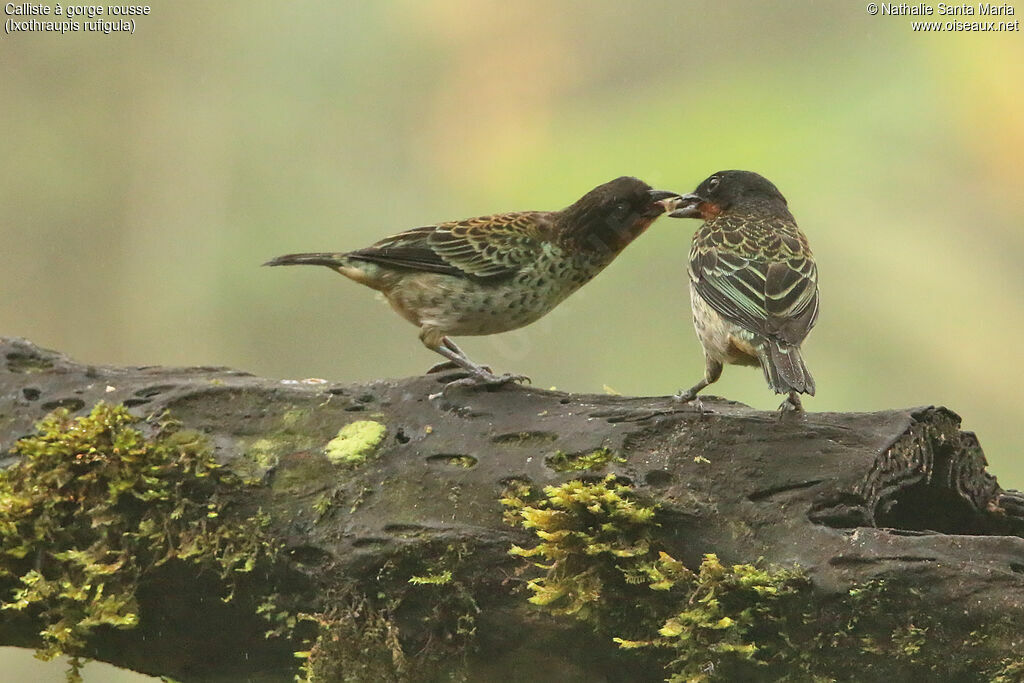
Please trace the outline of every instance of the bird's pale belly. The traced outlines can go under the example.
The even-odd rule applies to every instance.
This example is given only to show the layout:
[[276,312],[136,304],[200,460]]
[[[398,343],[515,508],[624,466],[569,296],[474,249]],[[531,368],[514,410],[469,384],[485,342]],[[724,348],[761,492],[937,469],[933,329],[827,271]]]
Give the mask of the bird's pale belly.
[[706,354],[713,359],[723,363],[739,365],[760,365],[755,348],[756,334],[726,320],[703,300],[691,285],[690,296],[695,330]]
[[495,285],[439,274],[423,274],[405,278],[387,293],[388,301],[397,312],[415,325],[434,327],[448,335],[486,335],[513,330],[534,322],[549,312],[580,286],[553,279],[530,287],[514,281]]

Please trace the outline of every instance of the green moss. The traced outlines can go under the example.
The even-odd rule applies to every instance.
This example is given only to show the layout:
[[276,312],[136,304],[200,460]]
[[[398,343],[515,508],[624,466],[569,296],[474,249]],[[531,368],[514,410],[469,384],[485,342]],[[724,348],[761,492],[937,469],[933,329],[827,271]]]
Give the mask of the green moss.
[[452,573],[448,569],[437,574],[430,574],[423,576],[412,576],[407,582],[417,585],[445,585],[451,583],[452,579]]
[[258,480],[278,465],[281,452],[280,444],[268,438],[259,438],[252,442],[245,451],[246,456],[253,466],[247,479]]
[[322,519],[330,510],[334,505],[334,500],[332,495],[324,494],[317,498],[312,507],[317,516],[318,521]]
[[313,648],[307,653],[296,653],[306,656],[301,678],[308,683],[362,683],[366,681],[405,681],[409,666],[399,638],[399,630],[389,610],[373,608],[368,601],[356,601],[317,618],[320,634]]
[[[268,520],[261,514],[229,522],[225,518],[228,495],[244,485],[212,459],[206,440],[195,431],[182,430],[169,421],[145,424],[122,407],[99,403],[87,417],[72,419],[66,410],[57,410],[39,422],[36,434],[18,441],[13,450],[21,460],[0,473],[0,580],[14,584],[12,593],[0,603],[0,609],[23,612],[42,622],[40,657],[47,659],[63,654],[83,655],[89,635],[98,627],[133,628],[140,620],[135,590],[154,568],[173,560],[194,563],[221,575],[229,600],[239,572],[251,572],[259,559],[274,551],[263,532]],[[77,660],[72,660],[71,679],[77,677]]]
[[607,448],[599,448],[589,453],[575,454],[567,454],[559,450],[553,455],[547,457],[545,462],[549,467],[558,472],[579,471],[590,471],[595,472],[604,470],[609,463],[625,463],[625,459]]
[[379,422],[368,420],[352,422],[340,429],[336,437],[327,443],[325,447],[325,452],[328,458],[332,463],[353,466],[360,465],[375,453],[386,433],[386,426]]
[[[304,666],[304,680],[308,682],[343,682],[428,680],[465,681],[464,660],[475,642],[478,605],[468,590],[463,559],[470,552],[467,544],[428,542],[406,547],[386,560],[373,574],[372,585],[354,586],[348,596],[331,598],[326,602],[336,607],[316,617],[320,624],[319,635]],[[402,624],[416,626],[408,631],[402,631]]]
[[[644,650],[645,662],[663,666],[666,679],[673,682],[750,681],[882,681],[895,680],[1024,681],[1024,661],[1019,656],[1020,629],[1016,614],[982,623],[935,604],[919,590],[891,579],[870,581],[829,602],[813,594],[809,579],[797,568],[766,566],[761,562],[726,564],[714,554],[706,554],[698,569],[690,569],[670,555],[660,539],[656,505],[643,502],[632,488],[612,475],[598,482],[571,481],[536,493],[526,481],[509,481],[501,499],[506,521],[532,531],[535,543],[525,547],[513,546],[509,552],[528,561],[535,576],[528,580],[529,602],[553,616],[580,619],[627,651]],[[964,642],[955,634],[973,630]]]
[[994,673],[990,683],[1018,683],[1024,680],[1024,659],[1005,659],[1000,662],[1000,668]]
[[716,680],[747,680],[779,652],[778,644],[770,639],[765,645],[759,642],[762,635],[769,635],[783,620],[779,600],[793,597],[808,585],[806,578],[797,571],[773,568],[762,568],[751,564],[723,565],[715,554],[708,554],[704,558],[698,572],[691,572],[678,564],[673,567],[673,587],[682,592],[679,612],[665,621],[658,631],[658,637],[644,641],[614,640],[627,649],[654,647],[669,649],[675,656],[668,666],[670,683],[679,683]]
[[[656,506],[641,502],[632,488],[611,475],[598,482],[572,481],[557,487],[545,487],[543,498],[536,496],[524,482],[510,483],[502,499],[508,517],[534,532],[537,542],[530,549],[514,545],[509,553],[529,559],[542,573],[527,583],[532,593],[528,601],[555,615],[571,615],[584,620],[625,649],[650,648],[650,656],[663,661],[671,681],[708,681],[706,670],[756,669],[761,652],[755,637],[758,629],[774,623],[776,600],[794,594],[807,583],[796,571],[761,568],[750,564],[726,566],[710,553],[696,573],[667,553],[657,539]],[[747,666],[729,666],[735,661]]]
[[526,484],[516,482],[508,487],[501,501],[506,506],[506,520],[516,522],[533,531],[539,541],[531,547],[512,546],[509,553],[525,558],[542,571],[541,575],[529,580],[530,602],[556,615],[572,615],[600,626],[603,622],[626,621],[632,623],[643,617],[636,610],[636,600],[648,591],[640,586],[650,576],[658,575],[650,582],[671,582],[669,566],[662,561],[662,554],[651,543],[655,509],[637,500],[632,488],[610,475],[598,482],[570,481],[560,486],[545,486],[542,497],[535,496]]
[[[313,417],[308,409],[291,408],[279,415],[273,414],[266,415],[261,423],[253,425],[259,436],[250,440],[244,440],[240,446],[245,457],[232,459],[229,466],[233,472],[242,478],[244,482],[254,484],[263,481],[270,472],[278,469],[283,459],[291,454],[315,449],[319,444],[313,433],[318,428]],[[278,477],[274,481],[275,486],[281,484]]]

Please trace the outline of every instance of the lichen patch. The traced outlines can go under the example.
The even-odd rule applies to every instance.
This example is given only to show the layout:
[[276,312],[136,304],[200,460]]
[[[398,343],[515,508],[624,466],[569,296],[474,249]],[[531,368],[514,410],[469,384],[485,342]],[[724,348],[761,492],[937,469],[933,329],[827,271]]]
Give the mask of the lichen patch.
[[362,464],[369,458],[373,456],[386,434],[386,426],[380,422],[369,420],[361,420],[349,424],[341,428],[335,438],[330,440],[326,445],[324,451],[327,457],[333,464],[355,466]]

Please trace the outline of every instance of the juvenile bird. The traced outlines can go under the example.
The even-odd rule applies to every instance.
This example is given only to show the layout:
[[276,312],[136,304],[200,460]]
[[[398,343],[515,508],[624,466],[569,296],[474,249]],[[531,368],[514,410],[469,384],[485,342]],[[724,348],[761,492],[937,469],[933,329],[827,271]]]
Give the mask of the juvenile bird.
[[528,380],[524,375],[498,375],[470,360],[451,339],[449,335],[487,335],[512,330],[536,321],[600,272],[662,213],[675,209],[679,194],[656,190],[634,177],[621,177],[597,187],[562,211],[532,211],[497,214],[415,228],[384,239],[368,247],[345,253],[310,253],[279,256],[264,265],[324,265],[359,283],[381,291],[395,311],[419,328],[421,343],[471,374],[457,383],[491,385]]
[[803,410],[799,393],[815,394],[815,383],[801,356],[800,345],[816,322],[819,304],[817,270],[808,242],[789,210],[786,200],[773,183],[753,172],[731,170],[718,172],[703,181],[692,194],[684,195],[672,217],[697,217],[705,219],[693,238],[688,269],[694,326],[705,353],[706,365],[704,379],[676,397],[682,401],[692,401],[702,389],[719,379],[724,363],[761,366],[768,384],[777,394],[789,394],[779,409]]

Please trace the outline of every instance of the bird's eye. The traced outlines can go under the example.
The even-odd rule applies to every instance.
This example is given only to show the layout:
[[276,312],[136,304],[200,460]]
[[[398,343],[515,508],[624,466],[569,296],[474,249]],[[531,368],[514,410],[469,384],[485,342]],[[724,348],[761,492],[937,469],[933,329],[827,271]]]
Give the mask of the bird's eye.
[[713,191],[719,186],[720,182],[720,178],[716,177],[711,177],[708,182],[708,190]]
[[630,210],[630,204],[627,202],[619,202],[614,205],[613,209],[613,213],[617,215],[623,215],[627,214]]

